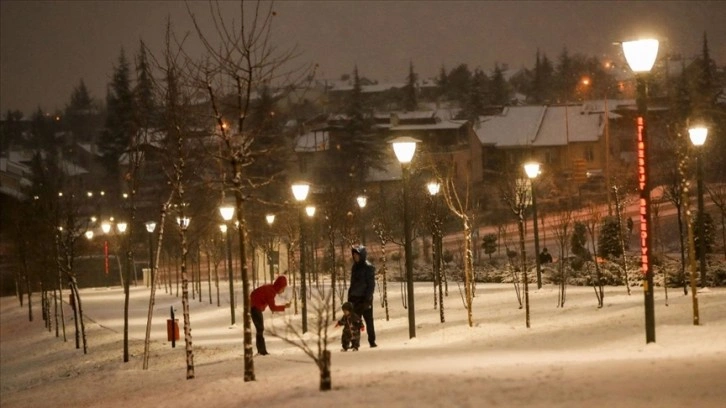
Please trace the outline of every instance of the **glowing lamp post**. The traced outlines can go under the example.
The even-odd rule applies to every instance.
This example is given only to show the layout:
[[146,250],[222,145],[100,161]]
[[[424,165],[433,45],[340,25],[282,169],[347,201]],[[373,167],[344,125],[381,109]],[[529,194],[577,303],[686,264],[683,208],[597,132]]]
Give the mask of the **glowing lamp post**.
[[412,247],[412,230],[410,215],[409,191],[410,163],[415,153],[417,143],[421,141],[410,137],[399,137],[390,141],[392,145],[394,152],[401,165],[402,169],[403,198],[404,204],[404,240],[405,262],[407,285],[407,298],[409,329],[409,334],[410,338],[416,337],[414,297],[413,270]]
[[432,202],[433,225],[432,232],[432,253],[434,281],[434,291],[438,284],[438,295],[440,314],[440,319],[442,323],[445,321],[443,303],[443,290],[442,267],[443,250],[441,221],[437,204],[437,195],[439,194],[441,186],[437,181],[430,181],[426,186],[431,198]]
[[231,325],[235,325],[235,306],[234,289],[233,276],[231,240],[229,233],[229,228],[227,224],[232,220],[236,209],[230,205],[224,205],[218,208],[221,216],[225,222],[223,232],[225,234],[227,258],[227,266],[229,286],[230,300]]
[[[527,176],[531,181],[531,191],[533,215],[534,231],[535,257],[537,280],[537,286],[540,290],[542,286],[541,270],[541,266],[539,258],[540,250],[538,234],[538,219],[535,186],[535,180],[540,172],[540,164],[536,162],[529,162],[524,165],[524,169]],[[527,283],[525,279],[525,295],[527,295]]]
[[698,215],[697,220],[699,231],[699,246],[698,250],[701,287],[704,287],[706,280],[706,250],[704,224],[704,198],[702,153],[703,151],[702,147],[704,144],[708,135],[708,129],[702,126],[689,128],[689,136],[692,143],[698,150],[696,157],[697,161],[697,183],[698,205]]
[[647,82],[645,76],[651,70],[657,56],[659,43],[656,39],[647,39],[643,40],[622,42],[624,54],[629,66],[636,76],[638,116],[636,120],[637,138],[637,160],[638,182],[640,192],[639,205],[640,231],[639,231],[641,267],[644,278],[643,286],[644,290],[645,324],[647,343],[655,342],[655,322],[652,254],[650,181],[649,176],[649,143],[645,117],[647,113]]
[[[271,237],[270,246],[268,250],[268,258],[269,272],[271,281],[275,280],[274,279],[273,256],[272,250],[274,242],[274,238]],[[265,218],[268,225],[271,229],[275,219],[275,214],[267,214]]]
[[145,222],[146,229],[149,234],[149,261],[150,281],[150,285],[154,285],[155,280],[154,279],[154,273],[153,250],[153,235],[156,228],[156,222],[152,221]]
[[356,199],[359,209],[359,224],[360,242],[364,245],[366,244],[365,229],[365,223],[363,219],[363,210],[367,204],[367,197],[364,195],[359,195]]
[[305,236],[303,212],[302,204],[306,199],[309,193],[310,185],[306,183],[296,183],[291,186],[293,195],[296,201],[300,203],[299,216],[299,233],[300,237],[299,241],[300,263],[301,294],[302,304],[302,329],[303,333],[307,333],[307,301],[306,297],[307,293],[305,260]]

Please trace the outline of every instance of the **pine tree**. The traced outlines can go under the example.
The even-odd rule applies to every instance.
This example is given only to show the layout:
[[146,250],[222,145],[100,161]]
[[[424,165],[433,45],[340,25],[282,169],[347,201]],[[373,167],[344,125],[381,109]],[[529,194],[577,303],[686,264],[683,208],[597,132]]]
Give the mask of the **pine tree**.
[[448,92],[449,84],[445,66],[442,65],[440,69],[439,75],[436,81],[438,89],[438,97],[441,98],[446,99]]
[[65,122],[72,133],[75,140],[80,141],[92,141],[94,136],[94,111],[92,99],[83,80],[81,79],[78,86],[73,89],[69,105],[65,108]]
[[373,167],[380,168],[382,164],[383,150],[386,146],[376,136],[372,129],[371,117],[365,106],[362,93],[361,82],[357,68],[355,66],[353,76],[353,89],[348,100],[346,111],[347,121],[344,127],[344,135],[340,137],[336,146],[331,146],[332,161],[337,168],[336,173],[340,175],[336,182],[352,187],[358,185],[364,181],[369,171]]
[[136,85],[133,90],[134,104],[134,117],[138,128],[147,130],[158,122],[158,118],[156,102],[154,96],[154,86],[152,76],[148,62],[145,43],[141,40],[139,51],[136,58]]
[[415,111],[417,108],[417,88],[416,90],[417,75],[414,71],[414,67],[412,62],[410,62],[409,73],[407,79],[407,83],[404,89],[404,97],[403,106],[405,110],[410,111]]
[[118,165],[119,159],[128,148],[133,133],[134,123],[133,96],[131,88],[129,64],[122,48],[107,93],[107,115],[105,128],[98,146],[103,156],[103,161],[109,174],[118,174],[119,169]]
[[477,69],[472,76],[470,82],[467,97],[462,105],[461,118],[467,119],[475,122],[478,118],[483,113],[488,101],[485,95],[488,79],[485,73]]
[[494,70],[492,74],[490,89],[490,99],[492,104],[499,105],[508,105],[510,100],[510,95],[509,86],[505,80],[503,70],[499,64],[495,64]]

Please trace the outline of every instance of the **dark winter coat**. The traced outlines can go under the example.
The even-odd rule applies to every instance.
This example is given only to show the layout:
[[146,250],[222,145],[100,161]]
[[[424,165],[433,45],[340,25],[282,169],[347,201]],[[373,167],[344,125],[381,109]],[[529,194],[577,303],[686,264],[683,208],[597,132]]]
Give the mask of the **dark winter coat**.
[[352,343],[353,347],[358,347],[360,342],[361,331],[363,324],[360,316],[354,312],[350,312],[347,316],[343,315],[341,319],[336,324],[343,327],[342,339],[344,346],[349,342]]
[[360,257],[358,262],[354,263],[351,270],[350,286],[348,292],[348,301],[356,305],[364,304],[366,308],[371,306],[373,302],[373,296],[375,288],[375,268],[371,263],[367,261],[367,251],[364,246],[352,247],[352,253],[358,253]]
[[250,296],[251,306],[262,312],[266,310],[268,305],[273,312],[280,312],[285,310],[285,305],[275,305],[275,298],[281,289],[285,288],[287,285],[287,280],[285,276],[278,276],[273,284],[269,284],[263,285],[253,290]]

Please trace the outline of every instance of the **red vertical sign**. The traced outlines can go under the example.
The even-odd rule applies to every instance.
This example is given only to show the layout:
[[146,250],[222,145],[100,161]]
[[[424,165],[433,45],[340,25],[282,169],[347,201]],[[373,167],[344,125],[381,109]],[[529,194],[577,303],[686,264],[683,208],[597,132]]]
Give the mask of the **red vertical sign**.
[[647,189],[646,147],[646,143],[643,136],[644,124],[644,120],[642,116],[637,117],[637,159],[638,185],[641,192],[639,203],[640,232],[639,236],[641,249],[641,266],[642,272],[645,276],[649,271],[648,247],[649,226],[648,223],[648,201],[645,196],[650,193]]
[[109,273],[109,266],[108,247],[108,242],[106,241],[104,241],[104,254],[105,270],[105,274],[108,275]]

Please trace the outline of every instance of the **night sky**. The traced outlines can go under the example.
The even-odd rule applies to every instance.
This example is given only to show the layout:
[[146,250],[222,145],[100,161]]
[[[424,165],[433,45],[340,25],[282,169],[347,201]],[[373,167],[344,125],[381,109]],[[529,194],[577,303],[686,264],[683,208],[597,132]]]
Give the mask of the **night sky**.
[[[276,3],[275,38],[280,47],[297,46],[302,53],[298,63],[313,62],[319,64],[318,78],[337,78],[358,66],[361,75],[381,81],[405,81],[410,60],[421,77],[435,77],[442,65],[450,69],[462,62],[490,73],[496,63],[507,63],[511,68],[532,67],[538,48],[554,61],[565,46],[570,52],[606,58],[616,56],[619,50],[612,42],[649,34],[667,42],[667,47],[673,52],[692,57],[700,53],[703,31],[708,33],[711,55],[719,65],[726,65],[726,1],[570,1],[446,2],[424,1],[286,1]],[[28,114],[40,106],[47,111],[63,108],[68,102],[73,88],[83,79],[95,99],[105,99],[105,88],[122,46],[130,57],[137,52],[141,38],[157,53],[162,47],[167,15],[179,35],[193,28],[183,1],[29,1],[1,0],[0,6],[0,111],[3,116],[8,109],[19,109]],[[191,9],[211,27],[207,2],[191,2]],[[239,8],[237,2],[226,2],[223,7],[232,14]],[[195,41],[189,41],[190,51],[200,50]]]

